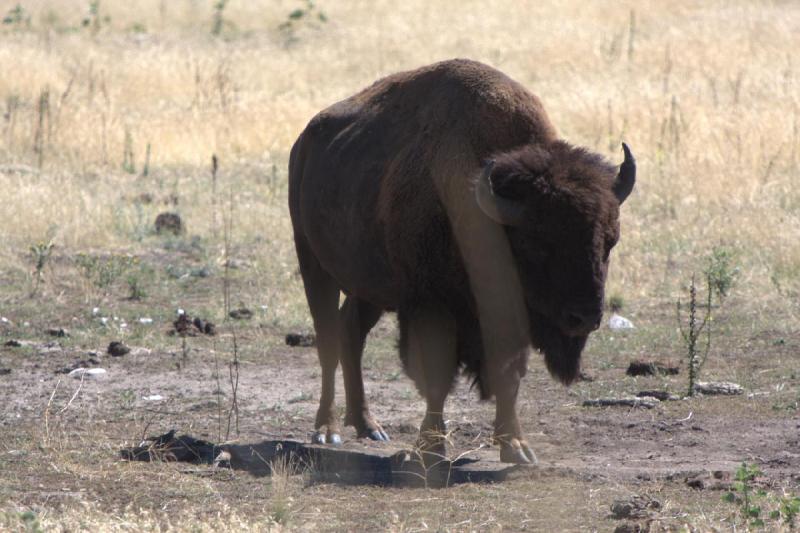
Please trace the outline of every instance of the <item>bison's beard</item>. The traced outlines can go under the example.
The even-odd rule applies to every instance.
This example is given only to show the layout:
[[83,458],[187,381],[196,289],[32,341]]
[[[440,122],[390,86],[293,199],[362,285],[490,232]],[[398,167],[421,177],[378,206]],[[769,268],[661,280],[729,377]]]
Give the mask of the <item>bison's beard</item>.
[[544,354],[545,362],[550,374],[566,385],[570,384],[576,380],[579,374],[581,353],[589,336],[569,336],[560,331],[548,318],[541,314],[532,312],[530,316],[531,320],[531,336],[533,345]]

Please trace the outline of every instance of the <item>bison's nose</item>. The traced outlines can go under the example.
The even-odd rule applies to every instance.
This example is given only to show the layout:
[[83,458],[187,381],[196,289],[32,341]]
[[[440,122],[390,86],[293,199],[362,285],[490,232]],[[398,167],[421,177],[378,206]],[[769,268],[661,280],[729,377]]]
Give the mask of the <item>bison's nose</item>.
[[591,306],[570,306],[564,310],[563,319],[563,325],[566,333],[573,336],[586,335],[595,330],[600,326],[602,315],[602,308]]

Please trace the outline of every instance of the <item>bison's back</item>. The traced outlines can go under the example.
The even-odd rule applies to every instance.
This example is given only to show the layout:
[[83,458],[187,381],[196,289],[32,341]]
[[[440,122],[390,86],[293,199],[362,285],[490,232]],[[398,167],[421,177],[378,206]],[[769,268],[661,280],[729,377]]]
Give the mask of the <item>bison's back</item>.
[[[384,308],[397,308],[404,299],[426,297],[449,298],[462,291],[466,283],[435,182],[443,178],[441,169],[458,168],[457,176],[445,176],[469,187],[472,175],[459,169],[478,168],[483,157],[537,140],[548,143],[556,137],[539,100],[501,72],[480,63],[466,60],[453,60],[386,77],[357,94],[326,109],[313,118],[294,146],[290,164],[290,206],[295,232],[305,239],[318,259],[348,293],[356,294]],[[460,165],[451,166],[455,157]]]

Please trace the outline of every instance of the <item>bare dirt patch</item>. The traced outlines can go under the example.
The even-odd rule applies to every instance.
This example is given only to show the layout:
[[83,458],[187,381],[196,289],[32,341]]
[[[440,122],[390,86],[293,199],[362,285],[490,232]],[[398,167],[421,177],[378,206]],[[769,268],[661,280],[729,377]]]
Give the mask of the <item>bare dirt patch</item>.
[[[315,348],[285,346],[285,333],[255,324],[232,323],[221,326],[219,336],[190,338],[188,363],[177,369],[178,349],[135,350],[121,358],[97,354],[108,375],[97,379],[76,379],[56,372],[86,355],[86,348],[74,343],[56,351],[39,352],[29,347],[2,346],[1,360],[15,372],[0,377],[0,392],[6,400],[0,423],[8,436],[0,455],[5,474],[0,496],[19,508],[56,509],[62,514],[89,500],[100,512],[113,514],[134,500],[141,509],[153,509],[165,499],[215,510],[222,504],[244,517],[270,516],[303,527],[323,524],[362,529],[396,519],[398,524],[436,523],[447,528],[459,528],[459,517],[469,516],[471,527],[484,521],[512,526],[576,528],[585,523],[617,525],[609,510],[616,496],[645,493],[666,503],[636,523],[666,526],[699,520],[698,511],[721,520],[735,520],[736,507],[722,503],[720,485],[698,479],[730,478],[744,460],[763,470],[763,486],[775,493],[800,489],[800,424],[795,411],[779,408],[797,392],[797,378],[785,380],[785,389],[777,391],[768,380],[751,382],[745,394],[734,397],[709,397],[660,403],[651,410],[623,407],[585,408],[580,404],[599,389],[658,383],[661,387],[679,389],[681,376],[624,378],[624,357],[590,350],[586,367],[598,379],[567,389],[553,383],[535,354],[521,397],[522,416],[541,465],[513,471],[501,484],[468,486],[422,495],[415,492],[427,489],[347,488],[330,479],[284,472],[263,479],[242,470],[163,463],[144,464],[121,462],[119,450],[172,427],[200,438],[244,446],[268,439],[307,440],[313,425],[319,382]],[[370,340],[365,365],[365,386],[375,414],[392,437],[391,451],[413,448],[424,405],[394,358],[394,321],[385,318]],[[447,403],[452,456],[481,448],[485,458],[498,454],[490,441],[493,405],[479,402],[466,383],[459,383]],[[232,337],[230,327],[235,327],[241,356],[237,403],[239,429],[236,433],[227,365]],[[563,497],[586,515],[552,514],[545,502]],[[440,510],[441,502],[472,510],[451,515]],[[776,365],[790,354],[779,350],[767,357]],[[358,502],[368,497],[370,513]],[[162,339],[178,344],[162,330]],[[354,439],[351,431],[345,430],[344,439]],[[734,372],[746,372],[745,361]],[[397,506],[380,503],[393,498]],[[244,490],[249,496],[233,497]]]

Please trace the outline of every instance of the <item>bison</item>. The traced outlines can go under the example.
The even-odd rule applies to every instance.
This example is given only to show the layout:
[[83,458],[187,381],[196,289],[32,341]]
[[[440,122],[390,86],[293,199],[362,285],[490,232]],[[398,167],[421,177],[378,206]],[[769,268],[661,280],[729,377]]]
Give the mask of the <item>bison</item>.
[[[535,463],[537,459],[525,439],[516,412],[516,399],[531,345],[542,352],[549,372],[566,385],[576,379],[586,338],[600,324],[610,252],[619,239],[619,206],[633,190],[636,170],[633,155],[623,142],[624,161],[618,169],[599,155],[559,139],[539,99],[500,71],[475,61],[457,59],[391,75],[314,116],[294,144],[289,160],[289,205],[300,270],[316,334],[322,384],[313,442],[340,444],[340,426],[334,405],[335,372],[341,362],[346,396],[345,425],[353,425],[359,437],[388,441],[387,433],[371,415],[364,392],[361,363],[366,336],[385,311],[396,312],[400,329],[399,350],[403,366],[428,404],[418,440],[425,454],[445,454],[443,405],[460,371],[471,377],[482,399],[496,399],[495,438],[502,462]],[[340,308],[340,291],[346,296]]]

